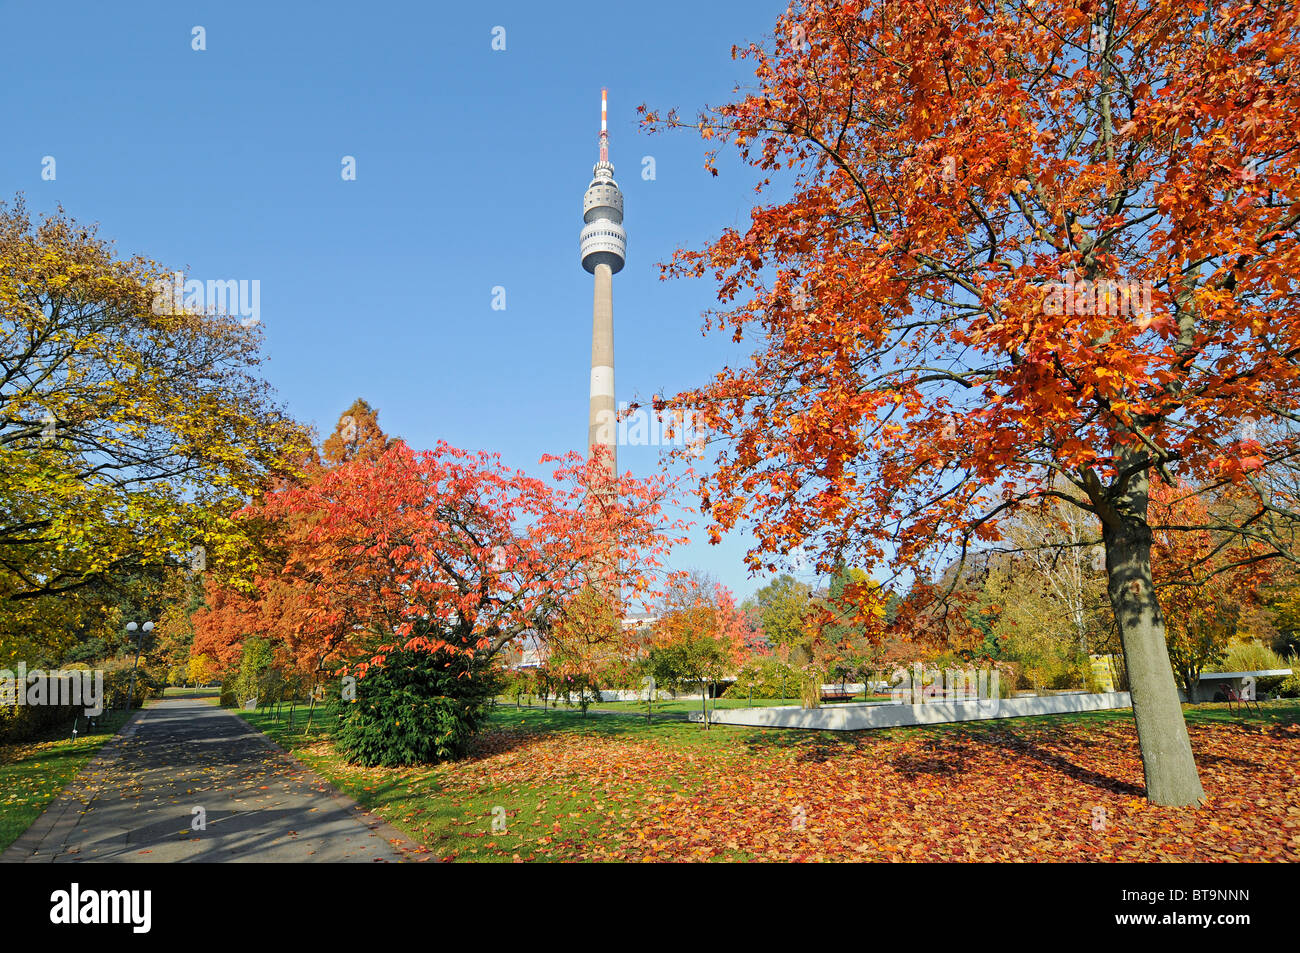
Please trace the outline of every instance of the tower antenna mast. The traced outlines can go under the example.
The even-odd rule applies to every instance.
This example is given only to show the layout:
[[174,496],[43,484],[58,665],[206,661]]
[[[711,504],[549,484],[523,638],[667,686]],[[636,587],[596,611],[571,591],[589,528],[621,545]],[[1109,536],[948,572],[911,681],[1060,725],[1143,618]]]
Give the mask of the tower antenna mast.
[[602,88],[601,95],[601,127],[599,145],[599,158],[601,162],[608,162],[608,141],[607,118],[607,88]]

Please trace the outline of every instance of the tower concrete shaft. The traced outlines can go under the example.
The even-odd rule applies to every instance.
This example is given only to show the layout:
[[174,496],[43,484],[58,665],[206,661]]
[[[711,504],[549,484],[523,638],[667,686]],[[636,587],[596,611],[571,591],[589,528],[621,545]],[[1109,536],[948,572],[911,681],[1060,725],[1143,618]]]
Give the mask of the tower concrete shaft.
[[608,263],[599,262],[594,269],[594,288],[588,442],[588,455],[593,455],[595,446],[605,447],[611,472],[617,475],[616,414],[614,379],[613,316],[612,307],[612,269]]
[[614,382],[612,276],[622,269],[625,260],[626,234],[623,228],[623,196],[613,176],[614,166],[608,159],[607,92],[602,88],[602,113],[599,160],[593,169],[593,177],[584,197],[584,225],[580,237],[581,258],[584,269],[594,276],[593,324],[589,411],[588,456],[594,456],[596,447],[605,447],[605,459],[612,473],[617,475],[617,423]]

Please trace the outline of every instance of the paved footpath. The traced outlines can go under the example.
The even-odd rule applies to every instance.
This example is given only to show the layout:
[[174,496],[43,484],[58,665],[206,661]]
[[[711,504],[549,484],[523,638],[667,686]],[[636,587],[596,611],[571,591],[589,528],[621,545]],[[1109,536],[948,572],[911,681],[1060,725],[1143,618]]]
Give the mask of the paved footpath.
[[[4,862],[387,862],[424,859],[428,856],[407,838],[341,794],[234,714],[193,698],[160,701],[136,715],[116,737],[112,738],[27,832],[0,856]],[[206,810],[206,830],[193,830],[196,806]]]

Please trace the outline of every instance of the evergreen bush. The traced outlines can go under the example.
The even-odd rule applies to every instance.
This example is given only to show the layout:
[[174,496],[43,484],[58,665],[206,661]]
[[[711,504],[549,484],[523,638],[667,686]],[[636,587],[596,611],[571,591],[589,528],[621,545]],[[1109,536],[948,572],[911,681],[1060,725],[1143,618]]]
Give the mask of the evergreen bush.
[[356,700],[343,703],[335,740],[340,751],[354,764],[389,767],[451,760],[464,756],[473,738],[482,730],[501,682],[498,673],[482,660],[459,653],[400,650],[388,653],[382,665],[373,667],[356,684]]

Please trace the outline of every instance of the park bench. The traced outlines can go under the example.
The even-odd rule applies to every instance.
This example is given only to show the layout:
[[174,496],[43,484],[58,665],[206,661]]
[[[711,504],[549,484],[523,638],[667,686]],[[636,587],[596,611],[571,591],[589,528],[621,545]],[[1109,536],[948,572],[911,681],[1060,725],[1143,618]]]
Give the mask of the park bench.
[[856,693],[846,689],[834,688],[827,688],[823,687],[821,690],[821,697],[822,701],[832,701],[849,700],[853,698]]
[[1250,694],[1244,695],[1234,686],[1229,684],[1224,686],[1230,710],[1234,710],[1233,705],[1237,706],[1235,710],[1249,710],[1249,705],[1253,703],[1258,711],[1260,710],[1259,702]]

